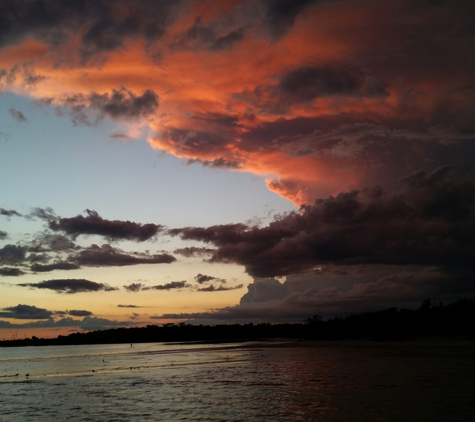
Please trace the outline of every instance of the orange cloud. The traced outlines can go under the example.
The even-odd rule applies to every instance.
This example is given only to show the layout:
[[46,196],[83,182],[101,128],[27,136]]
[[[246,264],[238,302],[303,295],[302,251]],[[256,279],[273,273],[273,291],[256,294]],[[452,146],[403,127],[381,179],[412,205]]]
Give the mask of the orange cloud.
[[[136,97],[149,89],[159,96],[157,111],[140,122],[153,130],[148,142],[152,147],[183,158],[241,171],[247,171],[266,177],[268,188],[298,205],[311,202],[318,197],[359,186],[363,181],[384,182],[389,174],[394,179],[411,171],[417,162],[434,162],[444,156],[438,145],[460,142],[473,128],[473,101],[475,97],[472,77],[475,64],[472,53],[475,42],[468,32],[468,10],[461,5],[444,8],[434,5],[372,1],[363,3],[331,2],[296,2],[283,7],[281,2],[257,2],[232,1],[190,2],[162,12],[169,18],[149,27],[148,18],[156,11],[145,6],[135,10],[128,1],[122,0],[115,11],[104,8],[101,13],[110,13],[110,35],[94,15],[76,17],[69,9],[54,11],[58,17],[52,26],[38,18],[31,27],[21,26],[15,40],[0,50],[3,74],[0,78],[2,89],[25,93],[38,99],[49,97],[51,105],[68,108],[65,98],[79,94],[88,99],[94,93],[105,96],[123,88]],[[51,41],[61,34],[61,43]],[[430,141],[428,148],[419,140]]]

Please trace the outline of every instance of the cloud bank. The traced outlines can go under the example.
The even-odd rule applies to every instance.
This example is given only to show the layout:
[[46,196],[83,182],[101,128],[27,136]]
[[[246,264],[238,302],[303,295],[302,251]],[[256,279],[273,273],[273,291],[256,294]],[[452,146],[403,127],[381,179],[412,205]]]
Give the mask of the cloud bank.
[[169,234],[180,237],[185,240],[197,240],[211,244],[217,248],[210,258],[210,262],[233,262],[244,266],[250,275],[258,277],[280,276],[299,272],[323,263],[360,264],[430,265],[451,266],[472,266],[475,261],[474,249],[475,217],[474,211],[475,195],[475,183],[473,178],[452,178],[449,174],[452,166],[440,167],[429,174],[422,171],[405,178],[400,193],[386,194],[379,186],[361,191],[353,191],[316,200],[313,205],[303,206],[299,212],[292,212],[262,228],[236,224],[213,226],[207,228],[191,227],[169,230]]

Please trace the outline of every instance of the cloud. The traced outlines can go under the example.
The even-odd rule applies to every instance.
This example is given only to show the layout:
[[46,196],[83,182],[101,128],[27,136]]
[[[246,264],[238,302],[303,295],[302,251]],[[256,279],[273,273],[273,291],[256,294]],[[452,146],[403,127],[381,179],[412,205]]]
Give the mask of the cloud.
[[44,253],[39,254],[35,253],[30,253],[27,258],[30,263],[44,262],[48,262],[50,258]]
[[[119,0],[113,8],[108,2],[81,0],[77,6],[34,0],[27,3],[15,1],[1,7],[0,46],[10,63],[0,73],[0,82],[5,89],[25,92],[37,99],[53,94],[42,101],[63,113],[71,113],[75,122],[94,123],[102,118],[125,119],[145,118],[151,147],[209,167],[247,172],[267,178],[268,188],[299,206],[319,198],[377,183],[391,190],[399,177],[423,167],[425,171],[454,161],[462,173],[472,170],[471,158],[475,151],[473,70],[475,63],[470,54],[475,47],[470,6],[466,3],[401,1],[396,11],[391,1],[353,2],[305,0],[235,1],[231,2],[145,1],[137,5],[131,1]],[[36,90],[23,84],[27,68],[31,75],[49,77],[47,84],[38,80]],[[31,58],[28,64],[23,62],[25,55]],[[235,78],[236,71],[244,77]]]
[[49,105],[56,104],[67,109],[69,111],[73,124],[80,124],[93,125],[98,123],[101,119],[106,118],[114,120],[138,120],[144,118],[148,118],[155,114],[158,108],[158,96],[153,90],[149,89],[145,90],[141,95],[137,95],[123,87],[119,89],[114,89],[109,93],[99,94],[94,92],[88,95],[81,94],[77,94],[55,98],[46,98],[37,102],[38,105]]
[[16,108],[10,108],[9,111],[10,115],[16,120],[19,122],[26,122],[27,120],[27,119],[24,114],[20,111],[15,109]]
[[0,231],[0,240],[6,239],[8,237],[8,233],[4,231]]
[[196,313],[177,313],[160,315],[156,319],[188,319],[194,323],[215,324],[219,322],[234,323],[256,321],[275,322],[292,321],[301,322],[304,318],[315,314],[330,317],[358,312],[373,311],[391,307],[415,308],[429,296],[435,301],[452,302],[475,292],[472,281],[473,272],[454,274],[448,274],[436,267],[407,266],[402,269],[395,266],[348,266],[343,273],[333,266],[316,271],[312,270],[287,276],[283,282],[271,278],[265,279],[256,279],[248,287],[248,291],[242,298],[238,305]]
[[17,268],[7,267],[0,267],[0,276],[20,276],[25,274],[24,272]]
[[184,51],[188,50],[195,51],[204,49],[215,52],[221,52],[232,49],[238,43],[244,39],[245,35],[245,26],[236,26],[236,21],[231,18],[226,20],[226,23],[217,20],[208,25],[204,23],[200,17],[197,17],[188,29],[178,34],[170,46],[171,51]]
[[348,98],[384,98],[389,96],[382,83],[375,80],[375,78],[360,71],[353,69],[311,66],[295,68],[280,76],[278,84],[256,86],[252,91],[246,90],[239,94],[234,94],[234,98],[254,105],[264,112],[277,115],[287,113],[290,107],[300,104],[309,104],[314,100],[320,98],[337,98],[341,97]]
[[205,287],[202,287],[198,288],[199,293],[200,292],[207,292],[226,291],[240,289],[244,286],[241,284],[234,286],[227,286],[222,283],[223,284],[215,285],[209,285]]
[[224,279],[199,273],[194,278],[196,282],[200,285],[211,283],[204,287],[199,287],[196,291],[203,292],[228,291],[231,290],[239,289],[244,286],[241,284],[234,286],[226,286],[226,280]]
[[[34,89],[38,83],[48,78],[47,76],[37,74],[31,62],[15,63],[15,65],[8,70],[5,68],[0,68],[0,88],[9,88],[15,84],[19,85],[23,88],[30,89]],[[10,115],[21,122],[25,117],[22,112],[17,112],[14,108],[10,108]],[[0,43],[1,45],[1,38]]]
[[[363,268],[364,274],[360,274],[362,267],[346,267],[349,273],[342,275],[331,270],[322,275],[313,271],[290,275],[283,283],[273,279],[257,279],[248,286],[248,292],[243,296],[239,305],[195,313],[170,313],[161,315],[156,319],[187,319],[193,323],[215,324],[219,323],[266,322],[286,322],[291,321],[300,322],[310,315],[321,315],[325,317],[332,317],[351,313],[378,310],[394,306],[408,308],[416,308],[429,294],[437,300],[452,301],[469,291],[458,288],[458,295],[448,294],[444,287],[449,283],[458,282],[435,267],[429,268],[406,267],[405,271],[398,271],[393,267],[380,266],[372,268]],[[475,286],[472,282],[470,292],[475,292]],[[335,288],[334,283],[342,285]]]
[[129,326],[134,324],[133,322],[108,320],[109,319],[94,317],[87,316],[81,321],[75,324],[83,330],[90,331],[97,330],[101,330],[111,328],[124,327]]
[[46,208],[36,207],[29,213],[28,217],[33,219],[37,218],[41,220],[50,221],[52,221],[58,219],[53,209],[49,207]]
[[144,287],[143,290],[167,290],[176,289],[187,288],[191,286],[185,281],[173,281],[162,285],[157,285],[148,287]]
[[25,252],[26,248],[21,246],[11,245],[13,244],[8,244],[1,248],[0,249],[0,264],[14,264],[12,265],[18,264],[25,260]]
[[7,210],[3,208],[0,208],[0,215],[6,216],[7,217],[16,216],[20,217],[23,215],[14,210]]
[[196,282],[200,284],[215,280],[217,280],[219,279],[213,276],[206,275],[199,273],[194,277]]
[[96,211],[90,210],[86,210],[87,217],[80,215],[70,218],[55,218],[48,214],[44,217],[48,222],[49,228],[55,231],[61,231],[74,237],[81,235],[100,235],[110,240],[131,240],[141,242],[154,238],[162,230],[163,226],[154,224],[143,224],[127,221],[103,219]]
[[175,249],[173,252],[180,255],[184,256],[188,258],[198,256],[206,256],[212,254],[215,250],[210,248],[198,247],[187,247],[183,248]]
[[[443,266],[450,279],[462,280],[462,268],[469,273],[473,263],[473,184],[468,177],[450,181],[443,166],[431,175],[430,170],[454,162],[457,176],[472,174],[475,145],[473,73],[475,68],[472,6],[467,2],[398,2],[396,8],[390,0],[358,2],[300,0],[176,2],[124,1],[111,2],[82,0],[70,4],[33,0],[4,2],[0,7],[0,47],[5,68],[0,69],[0,88],[38,98],[54,94],[42,101],[79,122],[94,123],[102,118],[134,120],[144,118],[151,147],[181,157],[185,162],[265,176],[268,189],[302,207],[301,211],[281,216],[266,227],[254,227],[252,223],[172,229],[169,234],[207,243],[209,254],[184,250],[184,256],[204,256],[214,262],[238,263],[254,276],[290,275],[322,264],[351,265]],[[12,250],[0,249],[0,265],[15,266],[31,260],[47,265],[54,259],[65,262],[66,256],[36,253],[22,259],[28,250]],[[85,265],[122,265],[130,256],[146,258],[151,255],[104,251],[86,248]],[[272,281],[254,288],[252,307],[261,299],[276,293],[280,302],[292,294]],[[63,235],[99,234],[110,240],[141,240],[127,235],[115,237],[103,227],[107,221],[96,215],[102,229],[61,231]],[[381,282],[366,286],[359,280],[361,292],[390,291],[396,283],[381,276]],[[314,300],[324,296],[324,288],[297,290],[292,300],[302,305],[306,298],[297,294],[307,292]],[[37,210],[36,217],[59,225],[63,220],[48,210]],[[350,284],[334,294],[351,302],[345,292],[357,293]],[[74,264],[81,249],[68,251]],[[93,215],[77,216],[92,223]],[[398,180],[403,174],[411,174],[400,184]]]
[[59,234],[55,234],[44,232],[35,235],[33,240],[29,243],[28,250],[32,252],[47,252],[51,251],[55,252],[66,251],[72,250],[77,248],[76,244],[67,237],[63,235]]
[[178,235],[184,240],[196,240],[219,243],[224,242],[234,242],[239,240],[242,232],[249,228],[245,224],[239,223],[234,224],[218,225],[207,228],[194,227],[171,229],[166,232],[173,237]]
[[181,1],[171,2],[160,0],[150,0],[142,1],[138,4],[130,0],[120,0],[112,4],[107,1],[96,1],[80,0],[71,4],[60,2],[43,2],[39,0],[35,0],[25,3],[20,0],[15,0],[3,4],[0,8],[0,47],[17,44],[30,36],[36,35],[53,50],[60,52],[67,51],[67,45],[75,40],[79,41],[78,50],[83,64],[99,57],[108,52],[124,49],[127,39],[143,38],[147,45],[151,45],[163,36],[167,27],[173,20]]
[[84,279],[58,279],[54,280],[48,280],[37,283],[28,283],[18,284],[19,286],[43,289],[47,289],[55,291],[58,293],[67,293],[71,294],[84,292],[111,291],[118,290],[118,288],[112,287],[106,284],[98,283]]
[[240,301],[241,304],[252,303],[260,303],[281,300],[285,298],[289,293],[289,283],[280,283],[277,279],[271,278],[265,279],[257,279],[255,282],[248,285],[248,292],[244,294]]
[[141,306],[134,305],[130,305],[120,304],[116,307],[123,308],[141,308]]
[[92,312],[85,310],[69,310],[68,313],[69,315],[78,317],[82,317],[89,316],[93,315]]
[[16,319],[47,319],[51,318],[53,314],[51,311],[33,306],[21,304],[11,307],[3,308],[0,312],[0,317]]
[[361,191],[353,191],[318,200],[312,205],[303,206],[300,213],[292,212],[262,228],[250,227],[240,224],[213,226],[206,228],[192,227],[168,230],[171,235],[178,235],[185,240],[198,240],[213,244],[217,249],[209,260],[213,262],[231,262],[243,265],[251,276],[264,277],[296,273],[322,263],[336,262],[342,264],[372,264],[472,266],[475,259],[473,248],[475,220],[474,210],[475,196],[475,184],[472,178],[458,178],[450,176],[451,165],[436,169],[431,173],[419,172],[403,180],[403,188],[398,194],[384,194],[380,187]]
[[236,160],[229,161],[223,158],[224,157],[220,157],[213,160],[191,159],[187,160],[187,164],[190,165],[196,163],[198,163],[205,167],[233,170],[241,169],[242,167],[241,163]]
[[129,292],[137,292],[141,290],[145,285],[142,283],[132,283],[128,285],[124,285],[125,290]]
[[319,3],[319,0],[273,0],[262,2],[266,7],[264,22],[270,32],[271,36],[275,39],[279,39],[287,33],[291,29],[294,24],[296,17],[306,9],[309,6],[313,4]]
[[108,137],[111,139],[123,139],[123,140],[127,139],[131,139],[131,137],[124,133],[118,132],[112,134]]
[[127,253],[117,248],[115,248],[107,244],[100,246],[94,244],[89,247],[82,250],[76,254],[69,256],[69,260],[83,266],[93,266],[97,267],[106,266],[123,266],[145,264],[155,264],[170,263],[176,261],[176,258],[166,253],[160,254],[151,254],[135,252],[131,253]]
[[48,272],[56,270],[75,270],[80,268],[80,266],[74,263],[62,261],[57,261],[50,264],[44,264],[46,265],[36,263],[31,266],[30,270],[34,272]]

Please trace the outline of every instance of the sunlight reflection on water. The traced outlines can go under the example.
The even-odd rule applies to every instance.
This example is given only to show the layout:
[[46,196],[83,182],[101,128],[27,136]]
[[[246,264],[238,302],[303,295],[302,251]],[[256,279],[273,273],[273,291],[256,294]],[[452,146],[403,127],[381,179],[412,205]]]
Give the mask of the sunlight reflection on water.
[[244,421],[462,421],[475,420],[475,405],[471,402],[475,384],[475,348],[473,343],[448,343],[403,343],[389,344],[359,343],[322,343],[316,347],[269,347],[258,344],[234,345],[167,345],[159,344],[131,345],[77,346],[0,349],[0,421],[39,421],[62,420],[105,421],[165,421],[169,420]]

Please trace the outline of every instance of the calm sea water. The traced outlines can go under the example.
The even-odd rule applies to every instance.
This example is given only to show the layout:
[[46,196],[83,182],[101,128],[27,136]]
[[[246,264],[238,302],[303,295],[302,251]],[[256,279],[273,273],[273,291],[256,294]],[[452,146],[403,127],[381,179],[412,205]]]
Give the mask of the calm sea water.
[[120,345],[62,346],[14,348],[0,348],[0,421],[300,421],[475,421],[475,344],[471,342],[421,342],[416,343],[320,343],[315,346],[304,343],[269,345],[259,343],[208,345],[148,344]]

